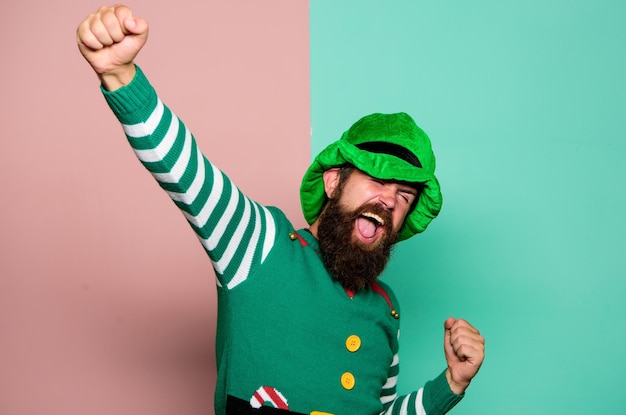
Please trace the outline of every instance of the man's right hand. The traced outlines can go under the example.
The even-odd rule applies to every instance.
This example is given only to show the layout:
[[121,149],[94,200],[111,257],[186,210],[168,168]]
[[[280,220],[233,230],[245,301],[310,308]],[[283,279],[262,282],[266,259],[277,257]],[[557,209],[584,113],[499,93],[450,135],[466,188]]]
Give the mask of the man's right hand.
[[130,8],[122,5],[118,5],[110,7],[102,7],[96,12],[88,16],[79,26],[77,30],[77,42],[80,51],[99,77],[104,87],[111,91],[128,84],[133,78],[135,74],[134,58],[145,44],[148,36],[148,24],[146,20],[134,17]]

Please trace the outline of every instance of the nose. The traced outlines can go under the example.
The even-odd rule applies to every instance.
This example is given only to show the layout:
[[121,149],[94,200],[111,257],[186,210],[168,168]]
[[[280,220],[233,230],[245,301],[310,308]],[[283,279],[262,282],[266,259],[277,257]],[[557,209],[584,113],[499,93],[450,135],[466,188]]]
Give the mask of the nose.
[[393,187],[393,185],[387,184],[382,188],[379,198],[382,205],[389,210],[394,210],[396,203],[396,191]]

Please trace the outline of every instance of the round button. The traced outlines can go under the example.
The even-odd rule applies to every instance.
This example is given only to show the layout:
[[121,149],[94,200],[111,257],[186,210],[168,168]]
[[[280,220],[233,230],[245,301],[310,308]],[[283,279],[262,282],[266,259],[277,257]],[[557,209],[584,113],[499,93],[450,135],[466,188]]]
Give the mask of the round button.
[[355,335],[352,335],[347,338],[346,343],[346,347],[348,351],[352,352],[356,352],[361,346],[361,340],[359,336]]
[[349,372],[345,372],[341,377],[341,383],[343,387],[347,390],[350,390],[354,388],[355,384],[355,380],[354,375]]

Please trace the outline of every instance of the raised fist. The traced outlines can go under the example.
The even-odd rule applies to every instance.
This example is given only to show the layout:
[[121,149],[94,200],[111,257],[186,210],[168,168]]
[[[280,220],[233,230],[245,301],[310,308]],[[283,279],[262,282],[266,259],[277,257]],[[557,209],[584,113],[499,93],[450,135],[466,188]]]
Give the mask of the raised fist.
[[107,88],[107,80],[116,79],[122,84],[127,84],[135,74],[134,61],[135,57],[147,41],[148,33],[148,24],[146,20],[134,17],[130,8],[122,5],[118,5],[110,7],[102,7],[96,12],[88,16],[79,26],[77,30],[77,41],[80,52],[103,81]]

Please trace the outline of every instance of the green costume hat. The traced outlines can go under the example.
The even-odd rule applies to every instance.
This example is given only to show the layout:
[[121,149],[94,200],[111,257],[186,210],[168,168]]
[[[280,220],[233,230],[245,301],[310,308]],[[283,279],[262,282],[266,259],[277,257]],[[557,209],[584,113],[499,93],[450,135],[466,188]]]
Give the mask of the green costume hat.
[[306,221],[311,225],[318,217],[327,199],[322,178],[324,171],[348,163],[371,176],[383,180],[395,180],[423,184],[423,189],[413,210],[408,214],[399,236],[399,240],[405,240],[425,230],[428,225],[440,212],[442,201],[439,183],[434,174],[436,164],[430,141],[425,132],[417,126],[413,119],[406,113],[386,114],[375,113],[361,118],[344,133],[341,138],[324,149],[315,159],[303,177],[300,193],[301,204]]

